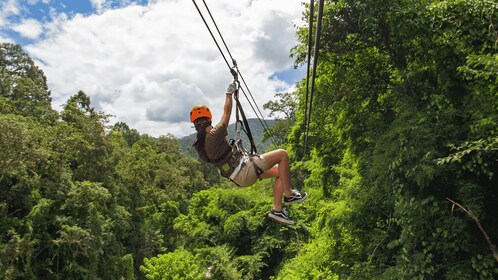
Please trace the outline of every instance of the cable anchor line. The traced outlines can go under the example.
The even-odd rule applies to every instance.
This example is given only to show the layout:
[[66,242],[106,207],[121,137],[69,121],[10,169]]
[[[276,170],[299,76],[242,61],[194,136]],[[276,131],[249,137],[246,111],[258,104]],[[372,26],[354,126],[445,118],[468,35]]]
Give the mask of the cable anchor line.
[[[308,39],[307,59],[306,80],[306,87],[304,115],[305,117],[305,121],[304,125],[306,126],[307,122],[308,107],[309,93],[310,68],[311,62],[312,40],[313,35],[312,34],[313,30],[314,8],[314,0],[310,0],[310,5],[309,3],[310,8],[309,15]],[[304,154],[306,154],[306,147],[304,150]],[[305,143],[304,148],[306,145]],[[306,144],[306,139],[305,142]]]
[[309,111],[308,108],[308,85],[310,61],[311,49],[310,45],[313,21],[313,14],[314,0],[310,0],[310,15],[308,43],[308,56],[307,75],[306,98],[306,106],[305,125],[304,148],[304,157],[306,157],[308,141],[309,128],[311,120],[312,106],[313,100],[313,96],[315,85],[316,72],[318,63],[318,59],[320,46],[320,40],[322,25],[322,21],[324,4],[324,0],[319,0],[318,4],[317,25],[314,45],[313,60],[313,64],[311,82],[311,88],[309,94]]

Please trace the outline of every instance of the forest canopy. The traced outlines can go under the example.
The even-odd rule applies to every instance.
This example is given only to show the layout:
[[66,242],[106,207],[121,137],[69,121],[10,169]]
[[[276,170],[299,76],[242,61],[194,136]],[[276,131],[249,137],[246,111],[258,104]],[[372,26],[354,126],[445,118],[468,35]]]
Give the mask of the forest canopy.
[[[299,82],[295,93],[279,93],[264,108],[281,115],[271,130],[279,146],[287,149],[291,158],[294,187],[308,191],[310,198],[303,204],[289,209],[296,225],[285,227],[268,220],[266,215],[272,204],[272,182],[264,180],[248,188],[238,188],[218,174],[216,169],[181,151],[179,140],[168,134],[156,138],[143,134],[121,122],[109,126],[109,114],[96,111],[91,102],[91,93],[77,92],[67,100],[60,112],[51,109],[51,95],[44,73],[19,45],[0,43],[0,279],[478,279],[498,279],[498,207],[498,7],[494,1],[359,1],[325,1],[321,40],[307,151],[303,149],[305,129],[306,80]],[[298,44],[290,51],[297,67],[305,65],[308,45],[308,25],[297,29]],[[304,4],[303,21],[309,17],[309,6]]]

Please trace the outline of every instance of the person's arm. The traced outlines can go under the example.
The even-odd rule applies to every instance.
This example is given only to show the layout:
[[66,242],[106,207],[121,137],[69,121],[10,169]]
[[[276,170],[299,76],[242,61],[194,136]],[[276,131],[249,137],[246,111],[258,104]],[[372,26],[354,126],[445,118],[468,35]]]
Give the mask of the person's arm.
[[225,102],[224,107],[224,112],[221,118],[220,124],[221,122],[227,128],[230,120],[233,102],[232,99],[232,95],[235,93],[236,89],[235,83],[233,83],[229,85],[227,89]]

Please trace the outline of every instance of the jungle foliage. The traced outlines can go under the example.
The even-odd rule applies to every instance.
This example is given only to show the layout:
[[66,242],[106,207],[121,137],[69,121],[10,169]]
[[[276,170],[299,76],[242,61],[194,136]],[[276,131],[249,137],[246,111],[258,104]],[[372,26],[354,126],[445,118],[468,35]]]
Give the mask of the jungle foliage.
[[[214,169],[182,153],[178,139],[170,135],[154,138],[139,133],[124,123],[108,126],[109,116],[92,108],[89,96],[80,91],[69,99],[60,113],[50,109],[50,93],[43,73],[18,45],[0,44],[0,279],[437,279],[498,279],[498,259],[493,254],[493,245],[498,243],[498,41],[498,5],[493,1],[338,0],[325,2],[320,54],[307,152],[303,150],[304,125],[305,81],[299,82],[296,94],[279,94],[264,107],[283,118],[276,121],[271,132],[292,157],[294,187],[307,191],[311,196],[304,204],[290,208],[294,227],[284,227],[265,218],[272,205],[271,181],[264,180],[249,188],[239,189],[220,177]],[[298,28],[299,44],[291,50],[298,66],[306,61],[308,28]],[[451,201],[471,211],[472,217]],[[308,9],[304,6],[303,20],[308,19]]]
[[[313,190],[314,217],[311,223],[311,239],[292,260],[284,264],[278,276],[293,275],[298,279],[345,279],[493,279],[498,277],[498,259],[475,221],[448,200],[456,201],[470,210],[494,244],[498,242],[498,214],[496,206],[498,191],[498,70],[498,33],[495,25],[498,18],[498,7],[495,1],[411,1],[328,1],[325,6],[322,37],[309,140],[311,147],[307,159],[295,167],[305,171],[307,189]],[[303,157],[302,144],[304,113],[299,109],[296,123],[290,137],[291,149],[296,159]],[[292,50],[298,64],[304,62],[307,45],[307,29],[303,28],[298,33],[301,43]],[[302,85],[298,94],[302,106],[305,93]]]
[[44,74],[18,45],[2,43],[0,49],[0,279],[128,279],[145,278],[139,269],[145,259],[163,252],[177,249],[182,236],[174,229],[174,220],[187,211],[190,199],[194,193],[217,184],[223,185],[218,174],[191,158],[181,154],[177,139],[170,135],[155,138],[140,134],[123,123],[108,127],[109,116],[92,108],[89,96],[80,91],[69,99],[60,114],[52,109],[50,95]]

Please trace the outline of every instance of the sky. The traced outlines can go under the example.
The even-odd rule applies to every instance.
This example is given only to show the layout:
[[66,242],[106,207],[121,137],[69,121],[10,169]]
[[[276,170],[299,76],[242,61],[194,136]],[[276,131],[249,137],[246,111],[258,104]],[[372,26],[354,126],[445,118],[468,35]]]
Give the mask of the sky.
[[[188,0],[0,0],[0,42],[18,43],[45,73],[52,98],[52,107],[59,111],[70,96],[82,90],[90,97],[92,108],[112,115],[111,124],[120,121],[124,122],[141,133],[156,137],[168,134],[180,137],[196,132],[189,121],[189,112],[194,105],[204,104],[211,108],[214,123],[221,117],[226,89],[232,78],[227,65],[210,35],[192,1]],[[263,108],[263,104],[274,98],[275,92],[294,92],[296,84],[303,76],[303,69],[294,70],[294,61],[290,56],[290,49],[296,45],[296,25],[302,25],[302,0],[205,0],[248,87],[264,116],[269,115]],[[248,103],[242,102],[247,118],[256,117]],[[195,0],[207,20],[209,17],[202,0]]]

